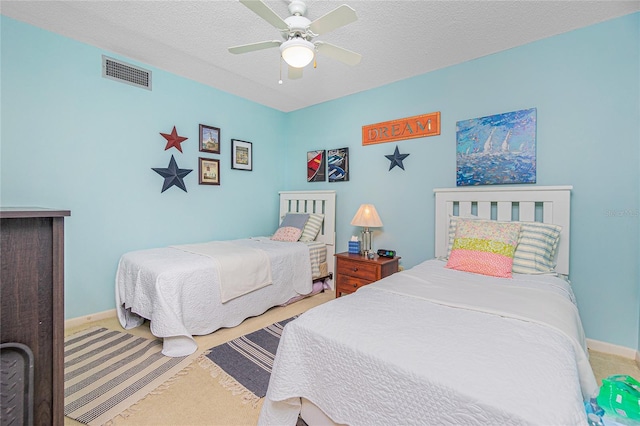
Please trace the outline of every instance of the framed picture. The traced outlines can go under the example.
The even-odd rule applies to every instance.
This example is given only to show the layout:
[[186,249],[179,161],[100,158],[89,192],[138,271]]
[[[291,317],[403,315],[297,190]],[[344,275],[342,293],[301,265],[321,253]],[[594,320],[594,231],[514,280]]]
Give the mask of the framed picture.
[[317,150],[313,151],[307,151],[307,182],[324,182],[326,177],[325,166],[325,162],[326,150]]
[[334,149],[328,150],[327,156],[328,166],[328,182],[342,182],[349,181],[349,148],[340,148],[338,149]]
[[215,127],[199,124],[199,151],[217,154],[220,154],[220,129]]
[[240,140],[231,139],[231,146],[232,169],[245,170],[252,171],[252,143]]
[[521,184],[536,183],[536,108],[526,109],[460,121],[456,122],[456,142],[457,173],[456,182],[457,186],[507,184]]
[[199,157],[199,184],[204,185],[220,185],[220,173],[219,160],[215,159],[205,158]]

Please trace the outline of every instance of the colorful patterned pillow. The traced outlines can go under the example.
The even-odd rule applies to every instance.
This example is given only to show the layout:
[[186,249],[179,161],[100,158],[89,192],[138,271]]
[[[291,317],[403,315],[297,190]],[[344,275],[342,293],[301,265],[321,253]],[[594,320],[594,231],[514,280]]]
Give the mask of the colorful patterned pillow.
[[310,213],[309,218],[306,223],[299,241],[307,242],[314,241],[321,228],[324,217],[324,214]]
[[520,223],[510,222],[501,222],[481,220],[471,220],[459,219],[456,230],[453,246],[446,267],[452,269],[498,277],[511,278],[514,253],[517,245],[521,227]]
[[555,272],[555,255],[559,240],[562,227],[558,225],[535,222],[521,222],[521,231],[514,257],[512,270],[514,273],[531,274],[551,273]]
[[477,216],[472,215],[470,216],[459,216],[449,215],[448,241],[447,255],[446,260],[449,257],[453,244],[455,238],[455,234],[457,226],[458,220],[462,219],[475,220],[482,220]]
[[294,227],[285,226],[278,228],[277,232],[270,239],[276,241],[293,242],[297,242],[301,235],[302,231],[301,229]]

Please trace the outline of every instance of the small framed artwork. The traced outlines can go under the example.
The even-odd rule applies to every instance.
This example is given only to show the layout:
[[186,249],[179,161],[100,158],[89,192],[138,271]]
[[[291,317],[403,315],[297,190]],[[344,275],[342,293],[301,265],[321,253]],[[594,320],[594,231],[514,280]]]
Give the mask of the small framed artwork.
[[334,149],[328,150],[327,156],[328,166],[328,182],[342,182],[349,181],[349,148],[340,148],[338,149]]
[[240,140],[232,139],[231,142],[232,169],[252,171],[252,143]]
[[199,184],[204,185],[220,185],[220,173],[219,160],[215,159],[205,158],[199,157]]
[[325,162],[326,150],[317,150],[313,151],[307,151],[307,182],[324,182],[326,177],[325,166]]
[[220,154],[220,129],[215,127],[199,124],[199,142],[200,140],[199,151],[201,152],[205,152],[217,154]]

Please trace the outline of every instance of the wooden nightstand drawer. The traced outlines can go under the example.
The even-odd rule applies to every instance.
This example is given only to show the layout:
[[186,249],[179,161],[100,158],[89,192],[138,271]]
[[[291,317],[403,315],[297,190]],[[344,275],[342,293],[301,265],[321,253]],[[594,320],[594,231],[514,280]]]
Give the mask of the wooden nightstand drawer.
[[363,262],[346,259],[341,259],[338,265],[337,273],[341,275],[347,275],[353,277],[361,278],[370,282],[378,279],[377,273],[378,267],[377,265]]
[[357,278],[351,276],[345,275],[337,275],[337,279],[336,286],[337,291],[341,293],[350,293],[355,292],[359,288],[371,283],[371,281]]

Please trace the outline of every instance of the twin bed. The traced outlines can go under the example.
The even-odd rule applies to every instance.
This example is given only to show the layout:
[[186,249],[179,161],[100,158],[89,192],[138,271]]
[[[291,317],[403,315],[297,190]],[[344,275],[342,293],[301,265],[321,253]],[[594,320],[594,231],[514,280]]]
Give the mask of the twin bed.
[[312,214],[318,219],[312,241],[300,242],[275,241],[268,237],[258,237],[229,241],[175,246],[130,252],[121,256],[116,275],[116,304],[119,321],[125,329],[134,328],[149,319],[152,334],[163,339],[163,354],[174,357],[189,355],[198,348],[193,336],[208,334],[220,328],[236,326],[249,317],[259,315],[271,308],[322,290],[322,285],[330,285],[332,275],[335,233],[335,191],[282,191],[280,195],[280,215],[282,219],[289,213],[306,216]]
[[[400,424],[515,424],[574,425],[587,423],[583,401],[597,394],[598,387],[589,364],[585,338],[572,289],[565,277],[569,273],[570,187],[531,187],[436,189],[436,257],[360,289],[355,293],[309,310],[285,327],[274,364],[269,387],[259,420],[260,425],[295,425],[299,414],[309,424],[379,425]],[[511,231],[513,264],[509,264],[511,278],[495,277],[485,257],[461,259],[463,253],[474,251],[469,238],[481,235],[500,251],[508,238],[498,241],[497,228]],[[557,264],[554,271],[545,258],[550,256]],[[472,272],[477,267],[482,273]]]
[[[312,308],[284,328],[259,421],[261,425],[295,425],[299,415],[309,424],[387,425],[392,424],[587,424],[583,401],[597,394],[598,388],[588,360],[585,338],[573,291],[569,282],[570,187],[529,186],[435,189],[435,258],[362,288],[355,293]],[[226,296],[218,280],[226,274],[211,257],[225,251],[219,247],[181,246],[127,253],[122,258],[118,269],[116,291],[119,320],[128,329],[149,318],[152,334],[164,338],[164,354],[171,356],[183,356],[197,349],[193,336],[240,324],[245,318],[313,292],[313,275],[332,276],[335,232],[335,195],[334,191],[280,192],[280,217],[291,211],[324,214],[323,226],[313,243],[286,243],[259,238],[232,241],[231,253],[241,267],[244,263],[243,247],[264,252],[271,267],[268,286],[244,289]],[[317,268],[310,267],[313,256],[321,258]],[[508,251],[512,259],[505,270],[504,259]],[[323,254],[309,255],[317,245]],[[258,276],[265,268],[258,266],[253,270]],[[489,241],[475,248],[475,241]],[[501,255],[487,255],[487,248]]]

